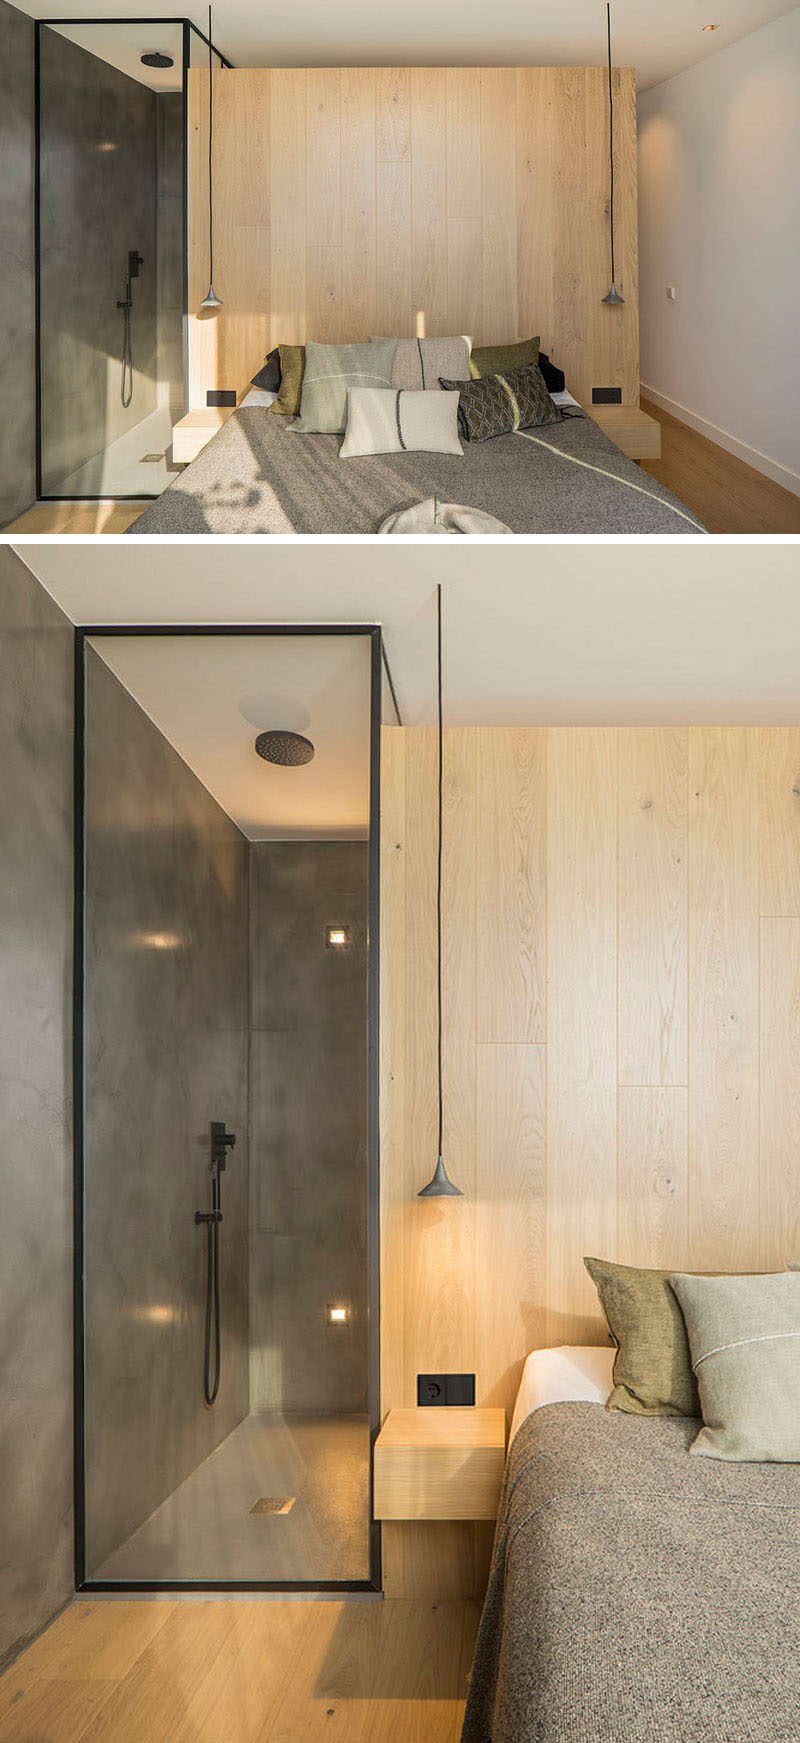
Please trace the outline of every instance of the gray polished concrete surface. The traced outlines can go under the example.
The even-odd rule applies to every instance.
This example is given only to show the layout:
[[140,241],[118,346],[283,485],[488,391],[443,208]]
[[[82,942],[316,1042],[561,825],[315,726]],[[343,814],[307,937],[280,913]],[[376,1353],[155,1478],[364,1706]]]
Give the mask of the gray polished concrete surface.
[[[366,1417],[285,1416],[254,1413],[249,1415],[122,1546],[97,1569],[99,1579],[118,1581],[288,1581],[365,1580],[369,1578],[369,1501],[370,1435]],[[282,1503],[286,1511],[251,1511],[259,1501]]]
[[[278,842],[253,845],[251,872],[252,945],[251,1124],[251,1395],[253,1408],[289,1411],[365,1411],[367,1407],[368,1343],[366,1240],[367,1196],[367,956],[368,848],[365,842]],[[343,924],[352,934],[349,949],[326,948],[325,929],[328,924]],[[328,1325],[325,1312],[331,1304],[345,1303],[350,1317],[345,1325]]]
[[[88,1565],[91,1574],[198,1465],[249,1411],[247,1053],[248,1013],[248,849],[243,837],[90,646],[87,661],[86,1179],[86,1494]],[[238,1137],[222,1183],[221,1267],[223,1367],[219,1398],[209,1411],[202,1397],[205,1263],[204,1230],[194,1225],[195,1209],[210,1209],[208,1122],[223,1119]]]
[[[41,275],[42,463],[44,493],[58,492],[63,480],[157,407],[157,128],[155,94],[46,26],[41,33],[40,65],[42,270]],[[132,331],[134,383],[132,403],[126,410],[120,401],[123,315],[115,303],[124,297],[128,251],[137,248],[145,263],[133,285]]]
[[71,1087],[72,840],[72,629],[15,553],[0,547],[0,924],[0,1105],[3,1111],[0,1175],[2,1213],[0,1280],[0,1666],[16,1655],[69,1597],[72,1587],[72,1228]]
[[35,496],[35,298],[34,275],[34,25],[31,17],[0,0],[0,281],[0,349],[2,353],[2,417],[0,421],[0,527],[31,506]]

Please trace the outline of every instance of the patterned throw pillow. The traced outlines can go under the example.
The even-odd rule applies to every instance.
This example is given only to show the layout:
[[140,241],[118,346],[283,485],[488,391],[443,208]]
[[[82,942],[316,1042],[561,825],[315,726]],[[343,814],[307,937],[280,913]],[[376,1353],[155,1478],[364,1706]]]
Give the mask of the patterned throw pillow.
[[[470,371],[471,338],[465,336],[454,337],[402,339],[397,340],[392,372],[391,385],[402,390],[440,390],[440,376],[466,379]],[[371,335],[370,343],[384,343]]]
[[295,416],[299,412],[305,363],[305,347],[280,345],[279,352],[281,378],[277,401],[269,408],[270,413]]
[[563,415],[550,398],[537,365],[529,365],[523,368],[470,381],[453,381],[441,377],[441,387],[446,390],[459,389],[458,421],[462,439],[469,441],[482,441],[520,429],[562,422]]
[[473,379],[506,372],[531,364],[538,364],[541,339],[537,336],[530,339],[511,344],[476,347],[471,351],[469,373]]
[[381,343],[371,344],[327,345],[307,342],[299,417],[291,428],[300,433],[340,433],[344,431],[347,414],[347,390],[355,385],[389,388],[396,341],[392,339]]

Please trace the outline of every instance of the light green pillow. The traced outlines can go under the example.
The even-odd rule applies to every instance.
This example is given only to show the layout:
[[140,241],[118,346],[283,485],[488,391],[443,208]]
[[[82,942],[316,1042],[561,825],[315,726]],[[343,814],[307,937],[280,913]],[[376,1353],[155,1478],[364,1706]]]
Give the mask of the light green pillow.
[[[540,341],[539,336],[527,340],[509,344],[473,348],[470,355],[469,366],[470,375],[475,379],[490,375],[503,374],[510,370],[530,364],[538,364]],[[450,373],[443,370],[442,374]]]
[[731,1462],[800,1462],[800,1273],[784,1272],[779,1274],[705,1277],[675,1273],[670,1280],[683,1312],[698,1386],[704,1425],[691,1447],[692,1453]]
[[305,346],[305,366],[299,416],[291,427],[299,433],[342,433],[346,426],[348,389],[354,386],[390,388],[396,340],[392,339],[370,344],[326,345],[310,342]]
[[583,1259],[596,1288],[617,1351],[613,1368],[614,1387],[607,1403],[609,1409],[644,1415],[701,1415],[683,1316],[666,1271],[631,1267],[593,1258]]

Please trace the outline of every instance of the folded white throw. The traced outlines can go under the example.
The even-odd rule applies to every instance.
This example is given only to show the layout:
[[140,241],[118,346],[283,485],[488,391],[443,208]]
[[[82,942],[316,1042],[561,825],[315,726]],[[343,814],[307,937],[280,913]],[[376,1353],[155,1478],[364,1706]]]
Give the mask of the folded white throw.
[[378,530],[381,535],[511,535],[511,529],[504,523],[487,513],[468,506],[441,502],[435,498],[428,498],[405,510],[395,512],[384,520]]

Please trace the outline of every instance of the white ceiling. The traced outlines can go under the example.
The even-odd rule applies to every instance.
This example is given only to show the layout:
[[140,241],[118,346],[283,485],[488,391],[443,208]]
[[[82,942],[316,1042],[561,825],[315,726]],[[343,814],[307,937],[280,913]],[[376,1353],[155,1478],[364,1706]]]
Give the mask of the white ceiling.
[[[597,0],[495,0],[489,7],[474,0],[405,0],[396,7],[369,5],[366,0],[307,0],[301,5],[268,8],[256,0],[219,0],[214,9],[214,42],[238,66],[435,64],[512,65],[600,64],[605,58],[605,5]],[[615,62],[636,67],[640,90],[658,83],[793,9],[782,0],[656,0],[613,0],[612,21]],[[74,0],[28,0],[23,8],[36,17],[69,18],[76,11]],[[89,0],[79,9],[86,18],[126,17],[130,10],[129,0]],[[175,16],[174,0],[152,0],[145,11],[152,17]],[[207,12],[194,6],[188,16],[203,29],[207,24]],[[704,34],[703,25],[716,22],[718,29]]]
[[[54,27],[59,33],[140,83],[157,92],[180,92],[183,84],[183,33],[180,24],[119,24],[105,23],[80,23]],[[153,69],[142,65],[141,54],[156,51],[173,57],[173,66],[168,69]],[[42,16],[55,17],[52,9],[45,8]],[[70,9],[65,9],[65,16],[70,16]]]
[[[444,584],[444,662],[446,719],[454,724],[619,723],[800,723],[800,547],[796,544],[731,542],[477,544],[462,542],[226,544],[205,540],[172,544],[98,541],[17,544],[19,552],[74,623],[381,622],[405,723],[432,723],[435,703],[435,584]],[[384,719],[393,718],[388,693],[384,698]]]
[[[368,833],[369,801],[370,641],[369,636],[262,636],[241,637],[154,636],[94,637],[92,645],[215,799],[249,839],[364,839]],[[312,739],[316,752],[313,762],[295,769],[266,763],[253,749],[257,732],[270,727],[288,728]]]

